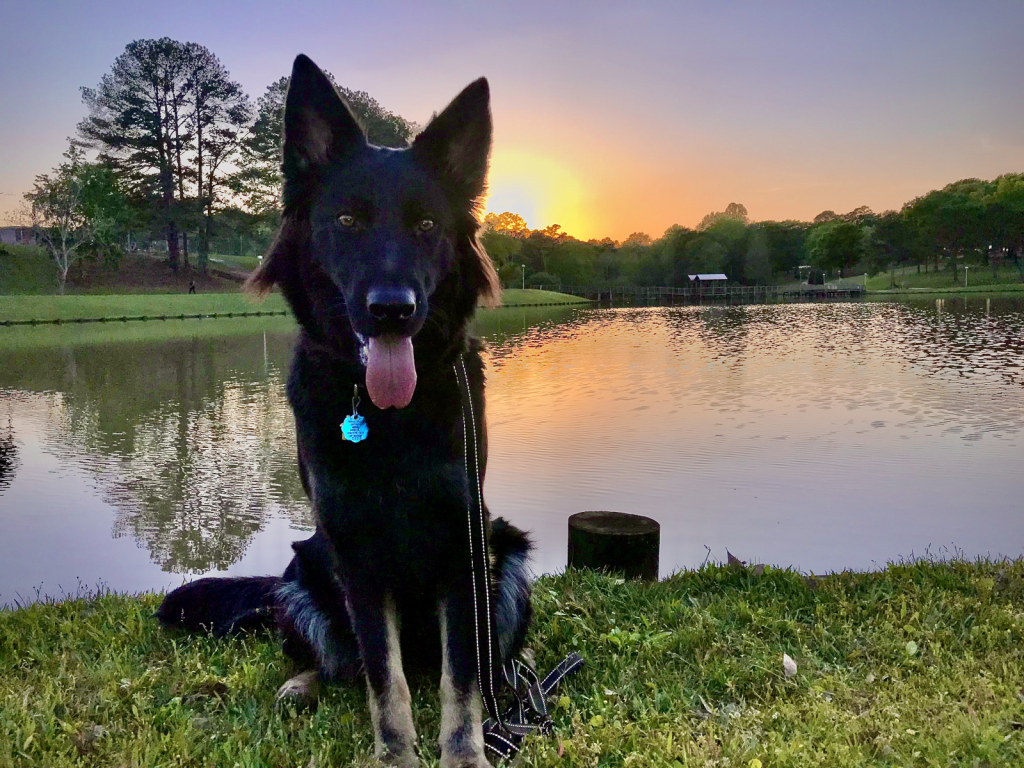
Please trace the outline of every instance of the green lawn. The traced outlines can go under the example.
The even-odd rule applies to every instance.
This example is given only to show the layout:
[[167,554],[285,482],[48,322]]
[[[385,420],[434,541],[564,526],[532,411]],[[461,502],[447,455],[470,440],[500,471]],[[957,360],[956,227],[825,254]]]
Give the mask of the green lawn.
[[0,296],[0,321],[43,320],[68,320],[84,318],[113,318],[146,316],[152,318],[185,314],[219,314],[264,311],[282,311],[287,308],[282,296],[273,293],[262,303],[240,292],[235,293],[159,294],[92,295],[41,296],[37,295],[11,296]]
[[144,342],[155,342],[179,340],[184,337],[194,339],[257,334],[265,331],[276,333],[293,333],[297,326],[290,314],[268,317],[239,317],[229,320],[193,319],[162,322],[111,322],[68,325],[42,324],[0,328],[0,355],[20,350],[37,350],[41,348]]
[[212,266],[237,271],[249,272],[256,268],[260,263],[260,259],[255,256],[244,256],[228,254],[211,254],[209,260]]
[[[589,572],[542,578],[535,586],[536,623],[530,641],[544,670],[575,648],[587,659],[584,670],[563,684],[555,711],[555,737],[530,740],[519,766],[710,766],[847,768],[853,766],[1021,766],[1024,758],[1024,561],[996,563],[903,564],[875,573],[845,573],[814,581],[788,570],[709,566],[647,586]],[[0,766],[365,765],[373,743],[361,684],[328,688],[316,712],[274,711],[273,694],[291,670],[270,633],[226,641],[164,632],[151,617],[159,596],[106,596],[0,611]],[[436,766],[439,719],[435,683],[413,679],[413,697],[425,765]],[[786,677],[782,654],[796,661],[797,673]]]
[[502,289],[502,305],[507,307],[520,306],[550,305],[579,303],[580,304],[591,303],[586,299],[553,291],[530,289]]
[[[59,320],[66,321],[85,318],[157,317],[202,314],[206,315],[263,311],[282,311],[288,308],[281,295],[273,293],[261,302],[237,291],[236,293],[202,293],[191,295],[181,293],[97,295],[0,295],[0,321],[46,321]],[[503,293],[504,306],[548,305],[586,302],[579,298],[553,292],[532,290],[508,290]]]
[[56,266],[42,247],[28,246],[8,246],[0,246],[0,294],[54,294],[58,287]]
[[[896,290],[925,290],[936,291],[963,290],[965,286],[965,273],[962,267],[957,271],[957,281],[953,281],[952,272],[948,270],[937,272],[931,271],[918,273],[916,267],[908,267],[895,271]],[[1016,267],[1003,265],[995,273],[989,268],[971,266],[967,271],[967,290],[1003,290],[1024,289],[1024,281],[1020,272]],[[868,279],[867,287],[869,291],[892,290],[892,276],[886,271]]]

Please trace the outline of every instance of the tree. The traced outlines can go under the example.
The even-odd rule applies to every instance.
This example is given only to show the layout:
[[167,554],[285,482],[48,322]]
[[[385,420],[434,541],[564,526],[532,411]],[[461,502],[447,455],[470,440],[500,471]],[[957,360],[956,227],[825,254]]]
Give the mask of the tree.
[[938,267],[940,253],[946,253],[953,280],[957,281],[957,259],[964,256],[967,252],[980,250],[984,245],[983,215],[985,190],[977,179],[970,179],[948,185],[942,190],[933,191],[908,203],[904,208],[904,215],[917,229],[923,241],[933,248],[936,271]]
[[566,238],[555,247],[547,258],[548,270],[559,278],[559,282],[564,284],[589,285],[595,281],[598,269],[597,265],[598,251],[591,245],[572,238]]
[[85,245],[86,254],[115,261],[124,251],[125,241],[139,222],[138,211],[132,204],[122,188],[121,179],[115,169],[103,162],[83,163],[80,170],[81,190],[81,207],[91,232],[91,241]]
[[188,54],[189,72],[186,82],[187,101],[191,109],[189,118],[194,144],[196,198],[204,219],[201,231],[199,269],[206,272],[214,209],[218,201],[218,191],[226,185],[226,176],[220,172],[238,150],[241,136],[250,120],[250,101],[239,84],[231,80],[228,72],[216,56],[204,47],[190,43],[185,45]]
[[836,217],[837,219],[848,223],[862,224],[869,224],[877,218],[869,206],[861,206],[845,214]]
[[520,256],[528,268],[528,274],[541,272],[548,273],[547,264],[548,257],[555,248],[556,242],[540,230],[531,232],[523,241],[520,252]]
[[651,236],[646,233],[637,231],[630,234],[622,244],[626,246],[649,246],[653,243]]
[[115,184],[108,168],[85,162],[85,154],[80,146],[73,143],[63,155],[66,160],[50,173],[37,176],[32,190],[25,194],[36,236],[44,245],[57,267],[59,292],[64,294],[68,274],[72,265],[86,255],[90,246],[112,246],[118,236],[119,225],[125,218],[126,204]]
[[742,219],[730,216],[723,216],[702,233],[702,247],[698,250],[697,272],[722,272],[735,280],[744,280],[744,270],[748,246],[749,232],[748,227]]
[[504,286],[512,286],[520,283],[521,277],[521,261],[519,257],[522,247],[522,240],[504,232],[486,228],[481,237],[481,242],[494,263],[500,279]]
[[232,189],[240,196],[247,210],[260,215],[276,215],[280,205],[282,179],[280,174],[283,125],[283,110],[289,78],[283,77],[269,85],[257,102],[255,121],[242,141],[238,172],[231,179]]
[[905,262],[912,256],[917,242],[916,233],[900,212],[887,211],[880,215],[869,229],[868,245],[869,267],[874,275],[886,269],[890,270],[890,287],[896,287],[895,270],[896,265]]
[[527,237],[530,233],[530,229],[521,215],[510,212],[503,212],[499,214],[489,213],[484,217],[483,223],[485,230],[506,235],[519,239]]
[[557,224],[552,224],[542,230],[541,229],[542,234],[548,238],[557,242],[562,242],[570,237],[567,233],[561,230],[561,225]]
[[168,260],[172,269],[177,270],[179,263],[178,237],[180,212],[177,204],[184,196],[182,151],[189,138],[186,127],[186,84],[188,76],[187,56],[182,44],[168,38],[156,40],[137,40],[129,43],[96,88],[81,88],[81,94],[90,115],[79,124],[78,130],[84,141],[101,150],[101,158],[124,173],[136,187],[142,197],[157,196],[168,249]]
[[[280,173],[283,126],[283,111],[290,77],[284,76],[268,86],[263,95],[257,100],[256,119],[242,141],[238,172],[232,180],[232,188],[243,200],[247,208],[254,213],[276,216],[280,205],[281,181]],[[366,132],[370,143],[380,146],[395,148],[406,147],[417,128],[413,123],[383,107],[365,91],[355,91],[338,85],[332,74],[325,72]]]
[[1006,248],[1015,260],[1024,278],[1024,220],[1024,174],[1006,174],[996,179],[984,223],[985,233],[995,247]]
[[769,221],[760,222],[756,225],[757,229],[765,235],[772,269],[772,273],[785,272],[795,272],[798,267],[804,263],[805,253],[805,243],[808,232],[808,227],[806,223],[790,220],[781,222]]
[[863,258],[865,254],[865,231],[860,225],[843,221],[837,218],[812,230],[807,240],[807,248],[813,265],[823,270],[848,269]]
[[760,227],[754,227],[751,231],[743,269],[744,280],[747,284],[762,285],[767,284],[772,276],[772,268],[768,238],[765,232]]
[[697,226],[697,231],[706,231],[722,220],[733,220],[738,221],[745,225],[749,222],[747,209],[742,204],[736,203],[730,203],[723,212],[715,212],[707,214]]

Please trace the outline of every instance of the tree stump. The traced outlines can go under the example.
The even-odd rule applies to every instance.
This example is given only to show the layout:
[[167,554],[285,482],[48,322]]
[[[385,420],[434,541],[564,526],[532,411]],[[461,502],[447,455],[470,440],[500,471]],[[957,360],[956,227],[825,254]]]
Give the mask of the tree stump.
[[568,568],[586,568],[619,572],[627,578],[654,581],[658,580],[660,537],[660,523],[648,517],[610,511],[587,511],[572,515],[569,519]]

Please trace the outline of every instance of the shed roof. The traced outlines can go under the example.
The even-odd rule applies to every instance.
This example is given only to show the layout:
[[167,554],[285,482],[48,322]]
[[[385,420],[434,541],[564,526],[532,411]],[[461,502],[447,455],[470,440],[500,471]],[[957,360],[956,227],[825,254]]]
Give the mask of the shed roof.
[[692,274],[688,275],[690,280],[698,279],[702,281],[721,280],[726,280],[728,279],[726,275],[721,273],[715,273],[713,274],[709,273],[707,274]]

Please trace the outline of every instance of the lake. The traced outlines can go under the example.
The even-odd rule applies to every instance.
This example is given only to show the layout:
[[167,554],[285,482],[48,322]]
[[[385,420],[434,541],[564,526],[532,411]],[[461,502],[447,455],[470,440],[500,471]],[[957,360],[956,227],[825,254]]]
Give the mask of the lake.
[[[662,523],[661,573],[735,556],[809,572],[881,568],[890,560],[920,556],[1019,556],[1024,553],[1024,298],[978,298],[897,302],[683,307],[501,309],[482,312],[476,330],[488,340],[490,460],[485,488],[490,509],[535,533],[537,573],[561,570],[565,566],[567,516],[583,510],[608,509],[649,515]],[[296,330],[290,320],[261,318],[0,329],[0,605],[71,593],[101,584],[118,591],[159,590],[200,574],[278,574],[290,559],[290,541],[307,536],[312,520],[296,473],[293,424],[283,390]]]

